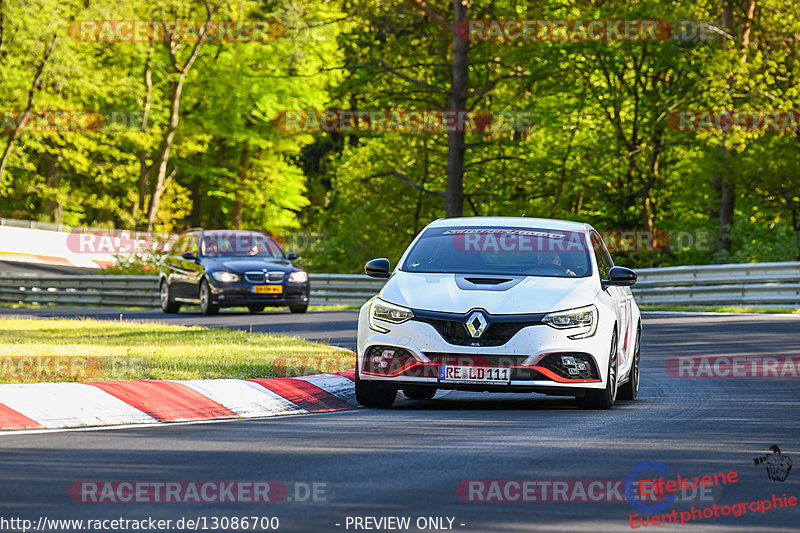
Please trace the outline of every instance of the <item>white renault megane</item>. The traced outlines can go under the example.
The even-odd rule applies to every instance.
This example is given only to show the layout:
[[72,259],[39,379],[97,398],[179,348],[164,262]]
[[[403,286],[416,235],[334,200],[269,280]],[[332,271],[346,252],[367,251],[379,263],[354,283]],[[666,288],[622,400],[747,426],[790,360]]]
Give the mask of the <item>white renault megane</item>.
[[393,272],[387,259],[374,259],[364,267],[369,276],[389,279],[378,295],[361,307],[359,318],[356,381],[356,394],[359,404],[370,407],[391,407],[400,388],[411,399],[432,399],[438,389],[499,392],[533,392],[575,397],[580,408],[609,408],[619,399],[634,400],[638,392],[641,315],[629,288],[637,279],[634,271],[614,265],[600,235],[588,224],[556,220],[501,217],[467,217],[436,220],[425,228],[408,247]]

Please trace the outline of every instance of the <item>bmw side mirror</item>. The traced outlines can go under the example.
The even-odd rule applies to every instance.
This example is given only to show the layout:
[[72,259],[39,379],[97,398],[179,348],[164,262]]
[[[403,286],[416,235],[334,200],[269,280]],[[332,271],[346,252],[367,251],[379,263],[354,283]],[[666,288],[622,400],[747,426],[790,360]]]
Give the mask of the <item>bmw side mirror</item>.
[[197,256],[192,252],[185,252],[182,254],[182,258],[186,260],[195,261],[197,260]]
[[388,259],[384,258],[379,258],[369,261],[365,266],[365,272],[369,277],[385,279],[390,277],[390,263]]
[[294,252],[290,252],[287,254],[287,258],[291,261],[297,260],[299,258],[299,254],[298,254]]
[[608,280],[603,282],[605,285],[612,286],[631,286],[635,284],[637,280],[637,275],[633,270],[619,266],[614,266],[609,271]]

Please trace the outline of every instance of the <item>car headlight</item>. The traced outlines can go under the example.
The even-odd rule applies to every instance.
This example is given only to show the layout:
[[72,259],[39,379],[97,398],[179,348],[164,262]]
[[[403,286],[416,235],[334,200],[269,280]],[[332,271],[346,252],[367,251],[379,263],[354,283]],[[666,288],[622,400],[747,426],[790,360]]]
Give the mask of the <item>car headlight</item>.
[[375,299],[371,305],[369,315],[369,321],[371,329],[384,333],[390,331],[384,327],[380,326],[381,321],[393,324],[400,324],[414,317],[412,310],[404,307],[389,303],[379,299]]
[[227,283],[234,282],[238,282],[240,279],[238,275],[232,272],[223,271],[211,272],[212,278],[217,281]]
[[582,328],[586,328],[586,330],[569,336],[570,339],[580,339],[589,337],[595,334],[597,328],[598,316],[598,311],[595,305],[590,305],[585,307],[557,312],[547,314],[541,321],[549,326],[557,329]]
[[295,271],[291,272],[288,278],[288,282],[295,283],[304,283],[308,281],[308,274],[304,271]]

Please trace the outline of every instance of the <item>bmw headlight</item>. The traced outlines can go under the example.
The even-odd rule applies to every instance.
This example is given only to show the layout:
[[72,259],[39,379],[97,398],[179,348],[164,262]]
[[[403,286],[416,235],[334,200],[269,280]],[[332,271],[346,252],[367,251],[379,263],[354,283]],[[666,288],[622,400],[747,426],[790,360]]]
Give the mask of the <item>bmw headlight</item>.
[[590,305],[585,307],[557,312],[547,314],[541,321],[551,327],[558,329],[581,328],[585,328],[585,330],[569,336],[570,339],[580,339],[589,337],[595,334],[597,328],[598,316],[598,311],[595,305]]
[[215,280],[219,282],[229,283],[232,282],[238,282],[240,278],[238,275],[232,272],[224,271],[217,271],[211,273],[211,277]]
[[380,326],[381,321],[393,324],[400,324],[414,317],[412,310],[407,308],[386,302],[376,298],[371,305],[370,310],[369,319],[370,327],[374,330],[385,333],[390,330]]
[[293,283],[304,283],[308,281],[308,274],[304,271],[295,271],[291,272],[288,278],[288,282]]

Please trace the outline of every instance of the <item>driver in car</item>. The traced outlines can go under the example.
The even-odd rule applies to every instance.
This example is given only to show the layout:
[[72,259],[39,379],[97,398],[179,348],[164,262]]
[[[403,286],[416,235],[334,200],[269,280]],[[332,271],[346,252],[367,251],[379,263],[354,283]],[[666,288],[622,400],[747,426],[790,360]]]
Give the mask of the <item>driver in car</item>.
[[556,267],[561,271],[568,275],[572,276],[576,276],[576,273],[568,267],[564,267],[562,263],[562,259],[560,255],[556,253],[540,253],[537,260],[539,266],[552,266]]

